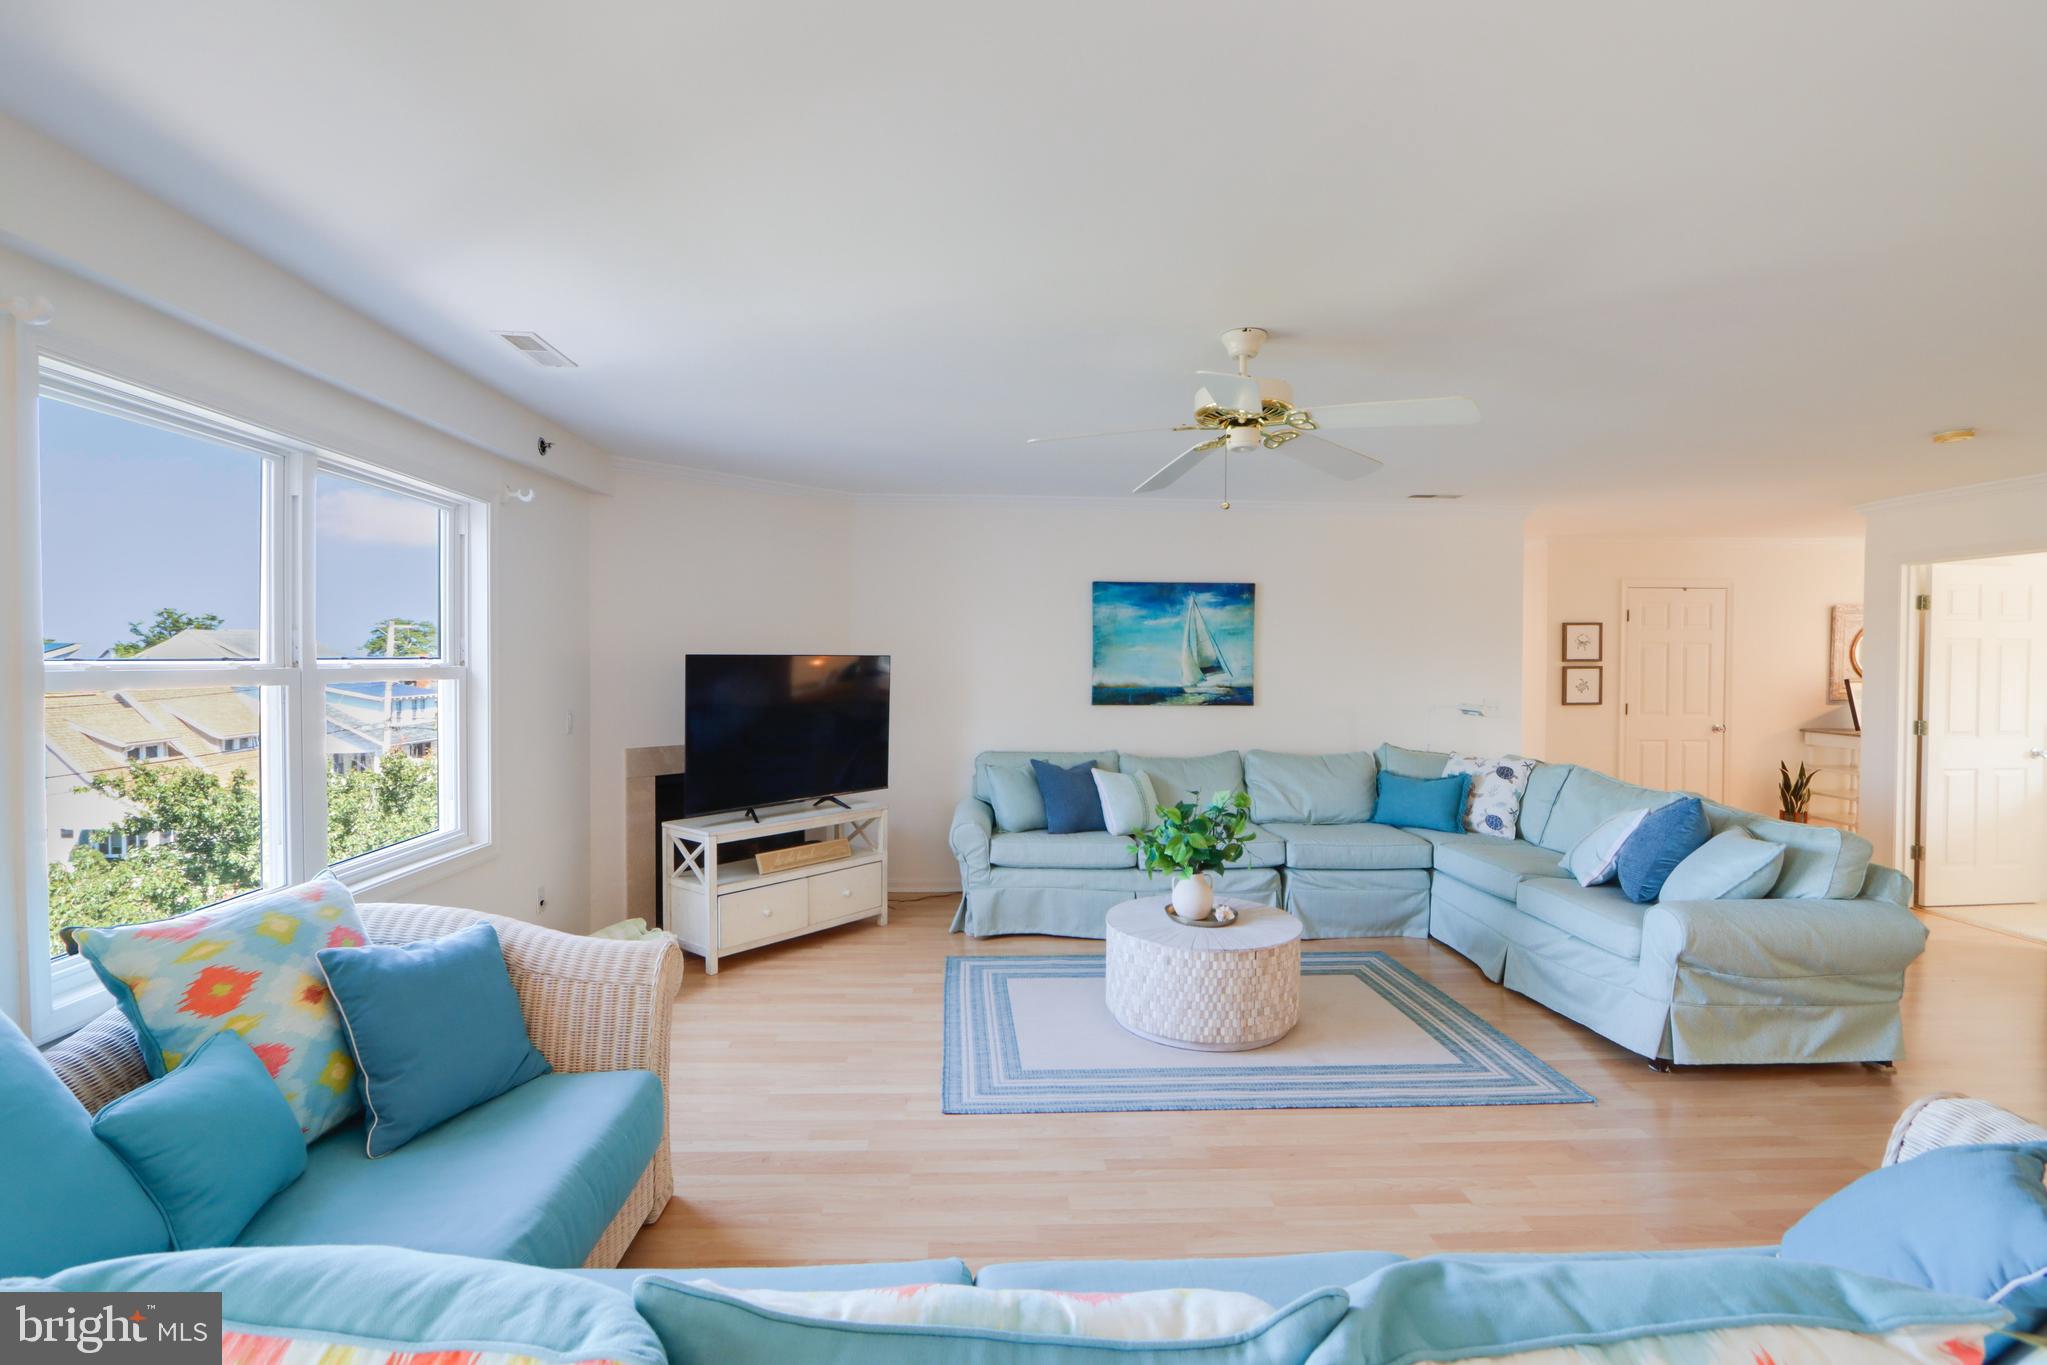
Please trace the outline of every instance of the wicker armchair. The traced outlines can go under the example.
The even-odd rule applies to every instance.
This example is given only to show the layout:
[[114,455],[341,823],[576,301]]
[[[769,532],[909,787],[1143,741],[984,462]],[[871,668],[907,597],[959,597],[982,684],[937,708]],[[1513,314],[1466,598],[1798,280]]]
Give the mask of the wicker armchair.
[[[496,928],[533,1042],[557,1072],[650,1069],[665,1090],[661,1146],[585,1264],[591,1267],[615,1267],[639,1229],[657,1218],[675,1192],[666,1105],[671,1007],[681,985],[684,959],[668,939],[629,941],[586,938],[471,910],[423,904],[364,903],[357,906],[373,942],[400,943],[440,937],[482,921]],[[117,1010],[110,1010],[46,1051],[52,1067],[90,1112],[150,1079],[132,1029]]]

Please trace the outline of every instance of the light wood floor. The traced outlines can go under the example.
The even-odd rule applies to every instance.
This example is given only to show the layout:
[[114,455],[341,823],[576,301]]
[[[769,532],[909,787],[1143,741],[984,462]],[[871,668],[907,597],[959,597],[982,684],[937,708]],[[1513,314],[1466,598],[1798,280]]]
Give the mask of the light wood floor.
[[1772,1241],[1812,1203],[1877,1163],[1891,1121],[1912,1098],[1941,1089],[1983,1095],[2027,1115],[2047,1115],[2047,947],[1932,917],[1929,952],[1911,971],[1905,1003],[1907,1055],[1893,1076],[1848,1066],[1651,1072],[1640,1059],[1486,980],[1461,957],[1429,941],[1316,942],[1383,949],[1593,1092],[1598,1106],[966,1116],[940,1114],[942,972],[947,955],[1099,952],[1099,944],[1038,938],[975,940],[946,934],[954,897],[896,899],[889,926],[857,925],[728,959],[714,978],[693,957],[675,1016],[672,1110],[679,1198],[631,1247],[626,1265],[679,1267],[851,1261],[959,1255],[975,1266],[998,1259],[1256,1254],[1338,1249],[1432,1251],[1753,1245]]

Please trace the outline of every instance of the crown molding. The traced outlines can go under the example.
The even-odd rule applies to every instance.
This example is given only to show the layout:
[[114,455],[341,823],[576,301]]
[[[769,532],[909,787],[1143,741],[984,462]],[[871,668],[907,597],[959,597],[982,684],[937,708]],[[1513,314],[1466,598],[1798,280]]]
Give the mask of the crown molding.
[[1865,515],[1872,512],[1965,500],[2008,492],[2030,491],[2047,488],[2047,472],[1943,488],[1856,504],[1855,510]]
[[[665,461],[613,456],[612,465],[617,470],[782,496],[812,497],[872,506],[1013,506],[1081,509],[1114,506],[1147,508],[1214,509],[1214,499],[1185,497],[1149,498],[1137,502],[1131,494],[1078,495],[971,492],[876,492],[775,480]],[[1328,516],[1384,516],[1404,512],[1450,519],[1481,517],[1494,520],[1524,517],[1527,509],[1514,505],[1464,502],[1417,504],[1406,502],[1330,502],[1233,498],[1231,510],[1252,513],[1311,513]]]

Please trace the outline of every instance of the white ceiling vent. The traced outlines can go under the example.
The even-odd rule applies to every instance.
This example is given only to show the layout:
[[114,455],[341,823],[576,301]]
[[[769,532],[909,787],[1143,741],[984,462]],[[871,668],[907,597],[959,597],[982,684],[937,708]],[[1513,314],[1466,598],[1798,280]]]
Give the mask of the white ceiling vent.
[[548,368],[576,368],[578,364],[534,332],[496,332],[503,340],[537,364]]

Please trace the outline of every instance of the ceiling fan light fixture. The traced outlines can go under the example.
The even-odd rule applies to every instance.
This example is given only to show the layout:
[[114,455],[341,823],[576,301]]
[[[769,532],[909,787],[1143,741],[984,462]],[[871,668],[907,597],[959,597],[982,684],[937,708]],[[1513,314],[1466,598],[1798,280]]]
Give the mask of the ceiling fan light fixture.
[[1933,443],[1941,445],[1968,441],[1977,438],[1977,430],[1972,427],[1962,427],[1939,431],[1932,434],[1930,439]]

